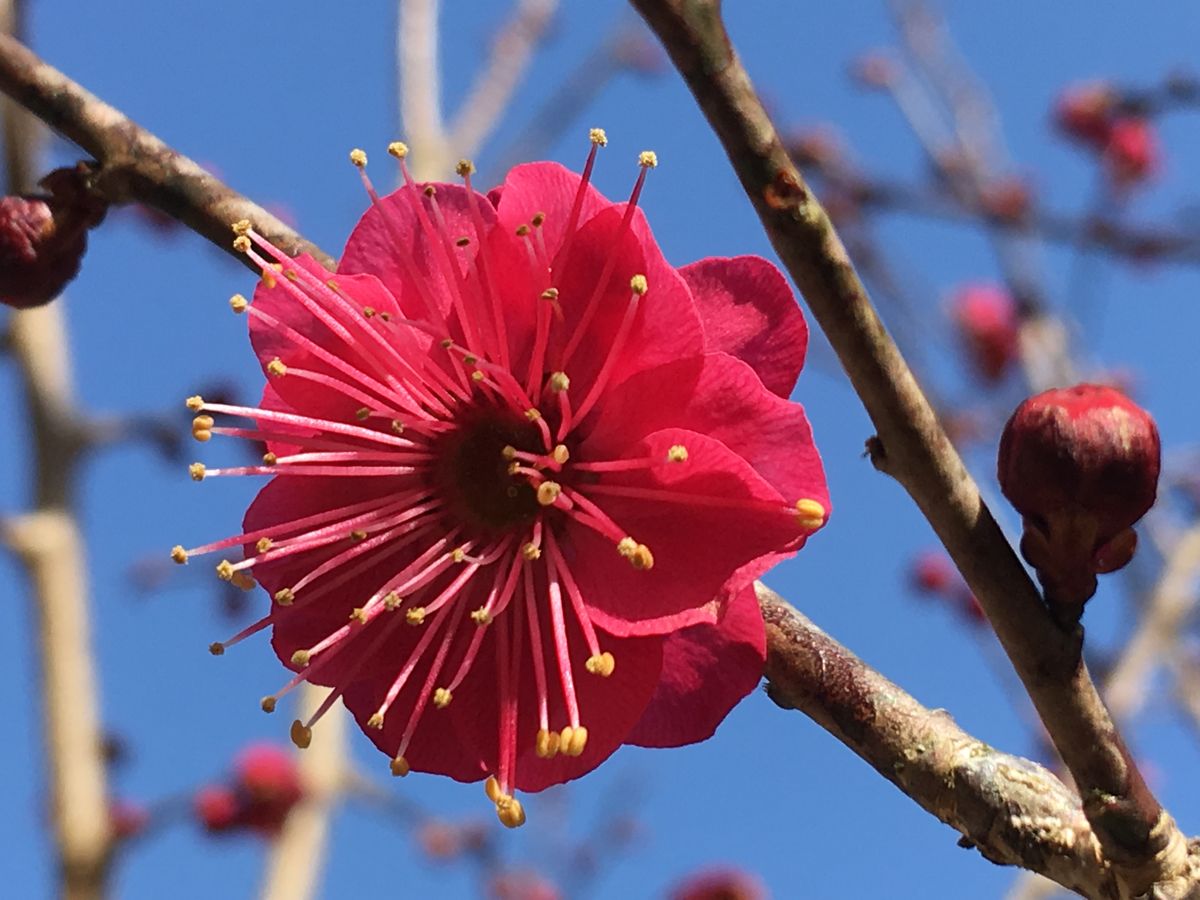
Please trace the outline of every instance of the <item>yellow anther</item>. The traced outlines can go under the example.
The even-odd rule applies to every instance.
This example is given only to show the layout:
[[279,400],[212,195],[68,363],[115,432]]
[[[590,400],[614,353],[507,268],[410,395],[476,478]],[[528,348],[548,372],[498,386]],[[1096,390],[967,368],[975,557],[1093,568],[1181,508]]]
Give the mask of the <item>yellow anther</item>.
[[250,591],[257,587],[257,583],[254,578],[242,571],[238,571],[233,573],[230,581],[233,586],[244,591]]
[[431,198],[435,196],[437,192],[436,187],[432,184],[427,184],[423,189],[423,194],[427,197]]
[[214,567],[217,574],[220,579],[224,581],[230,581],[235,571],[231,562],[227,560],[223,560]]
[[573,729],[569,742],[564,741],[564,745],[560,745],[562,752],[566,755],[573,757],[580,757],[585,750],[588,738],[588,729],[584,726],[580,725]]
[[536,743],[536,753],[539,758],[550,759],[556,756],[559,750],[560,737],[557,732],[541,729],[537,732]]
[[506,460],[511,460],[515,459],[517,453],[516,448],[511,445],[505,445],[501,451],[501,456]]
[[206,472],[206,468],[203,463],[195,462],[190,465],[188,470],[191,479],[198,482],[204,479]]
[[471,239],[467,236],[464,235],[459,237],[455,240],[455,244],[457,247],[464,248],[470,245]]
[[275,465],[277,461],[277,457],[275,453],[271,452],[268,452],[263,455],[262,460],[263,464],[270,466]]
[[194,428],[192,434],[193,438],[199,442],[207,442],[212,439],[212,434],[211,430],[197,429]]
[[611,653],[606,651],[587,658],[585,665],[586,670],[592,674],[607,678],[612,675],[615,668],[615,659]]
[[467,159],[461,159],[457,164],[455,168],[456,173],[462,178],[474,173],[476,169],[473,163]]
[[362,607],[358,607],[353,609],[349,616],[349,620],[358,624],[366,624],[367,620],[366,610]]
[[291,657],[291,663],[294,665],[302,668],[307,666],[311,659],[311,652],[307,650],[296,650]]
[[362,315],[366,318],[371,318],[376,315],[376,311],[373,307],[367,306],[362,308]]
[[262,711],[269,714],[275,711],[277,704],[277,698],[272,695],[264,696],[260,701],[260,707]]
[[561,465],[567,463],[570,457],[569,449],[564,444],[558,444],[553,449],[551,456],[554,461]]
[[630,288],[633,293],[639,296],[645,295],[648,290],[648,283],[646,277],[641,274],[636,274],[630,278]]
[[448,338],[444,338],[439,342],[440,346],[444,349],[451,349],[454,343],[452,339]]
[[185,404],[188,409],[194,412],[198,412],[204,405],[204,399],[199,395],[193,395],[186,399]]
[[545,212],[537,212],[531,219],[532,226],[536,228],[541,227],[545,220],[546,216]]
[[367,727],[377,730],[382,730],[384,723],[384,714],[380,712],[374,712],[369,718],[367,722]]
[[818,501],[811,499],[802,499],[797,501],[795,505],[797,522],[803,530],[814,531],[823,525],[827,514],[823,505]]
[[403,599],[397,592],[393,591],[385,595],[383,602],[386,610],[390,612],[398,608],[403,603]]
[[242,219],[231,223],[232,232],[236,235],[240,236],[248,234],[252,227],[251,222],[247,219]]
[[225,650],[225,645],[220,642],[213,642],[208,647],[210,654],[214,656],[220,656],[224,654]]
[[658,164],[656,152],[647,150],[639,153],[638,160],[638,165],[644,168],[655,168]]
[[287,374],[287,366],[277,357],[269,362],[266,367],[267,373],[272,376],[279,377]]
[[248,253],[250,250],[252,245],[250,239],[244,235],[239,235],[233,240],[232,245],[233,249],[240,253]]
[[355,417],[360,421],[364,421],[370,417],[371,411],[368,407],[361,407],[355,411]]
[[459,547],[452,550],[450,556],[452,561],[456,563],[462,563],[466,558],[466,553],[464,549]]
[[591,128],[589,131],[589,138],[590,142],[598,146],[602,147],[606,146],[608,141],[605,130],[601,128]]
[[298,719],[293,721],[290,731],[290,737],[295,746],[300,749],[306,749],[311,745],[312,735],[312,730]]
[[410,771],[410,767],[404,756],[398,756],[390,761],[389,767],[393,776],[398,777],[405,777]]
[[298,272],[294,269],[288,269],[283,272],[284,276],[290,281],[294,283],[299,280],[299,276]]
[[543,291],[540,295],[540,299],[549,300],[556,300],[559,296],[559,292],[557,288],[551,287]]
[[471,372],[471,377],[473,381],[477,382],[481,382],[485,378],[485,374],[482,370],[476,369]]
[[531,422],[537,421],[542,418],[539,410],[535,408],[532,408],[525,410],[524,415],[527,420]]
[[432,701],[437,708],[442,709],[446,708],[452,700],[453,696],[450,690],[440,687],[433,692]]
[[681,463],[687,461],[689,456],[687,448],[683,445],[673,445],[668,449],[667,456],[667,461],[674,463]]
[[505,796],[496,801],[496,810],[500,822],[508,828],[518,828],[526,822],[526,817],[521,803],[514,797]]
[[549,389],[556,393],[567,391],[570,386],[570,378],[565,372],[561,371],[551,372],[547,382]]
[[424,607],[414,607],[407,610],[405,613],[406,622],[410,625],[415,626],[419,626],[425,621],[426,611]]
[[367,154],[361,149],[355,148],[349,153],[349,158],[353,165],[361,169],[367,165]]
[[180,545],[175,545],[171,550],[171,559],[178,564],[186,564],[188,561],[188,555],[185,549]]
[[244,313],[249,304],[246,298],[240,294],[235,294],[230,298],[229,303],[230,307],[234,313],[239,314]]
[[524,237],[528,235],[530,231],[530,226],[526,224],[520,224],[515,230],[516,235],[520,237]]
[[192,429],[194,437],[199,432],[210,432],[215,423],[213,416],[203,414],[195,417],[192,422]]
[[409,154],[409,149],[407,145],[400,141],[394,141],[388,144],[387,150],[390,155],[398,159],[403,159]]
[[295,599],[294,591],[290,588],[283,588],[276,592],[273,596],[274,601],[281,606],[291,606]]
[[484,787],[486,796],[494,803],[498,802],[501,797],[506,796],[501,790],[499,783],[495,776],[491,775],[485,781]]
[[404,433],[405,427],[404,423],[397,419],[393,419],[390,423],[390,427],[393,433],[399,435]]
[[368,534],[365,530],[355,529],[350,532],[349,539],[355,542],[361,542],[367,538]]
[[521,551],[523,558],[528,561],[532,561],[541,557],[541,549],[535,544],[529,541],[522,546]]
[[554,504],[557,500],[561,493],[561,487],[558,483],[551,481],[544,481],[538,486],[536,494],[537,502],[543,506],[549,506]]
[[260,554],[264,554],[272,548],[274,542],[268,537],[263,537],[258,540],[256,544],[256,551]]
[[619,541],[616,546],[617,551],[622,557],[631,558],[636,552],[639,545],[632,537],[626,536]]
[[510,462],[506,468],[507,475],[517,475],[521,468],[521,463],[517,461]]
[[653,568],[654,562],[653,554],[645,544],[639,544],[630,559],[630,561],[634,568],[638,570],[648,570]]
[[261,276],[261,283],[270,290],[276,286],[276,280],[271,272],[264,271]]
[[473,622],[477,625],[482,627],[491,624],[493,618],[490,612],[484,606],[472,611],[470,615]]

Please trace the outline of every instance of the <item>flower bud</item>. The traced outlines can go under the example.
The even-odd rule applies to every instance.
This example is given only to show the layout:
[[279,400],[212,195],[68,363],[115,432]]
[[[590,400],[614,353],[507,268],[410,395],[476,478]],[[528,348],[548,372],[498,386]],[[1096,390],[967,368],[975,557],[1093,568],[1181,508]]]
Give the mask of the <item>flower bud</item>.
[[1109,176],[1118,187],[1128,187],[1146,180],[1156,174],[1161,164],[1161,155],[1155,130],[1152,123],[1141,117],[1128,117],[1114,121],[1104,152],[1104,162]]
[[1155,502],[1160,463],[1160,441],[1153,418],[1115,388],[1084,383],[1071,388],[1050,390],[1025,400],[1008,421],[999,446],[998,476],[1002,492],[1024,518],[1021,553],[1037,572],[1048,601],[1065,624],[1077,620],[1085,602],[1096,590],[1096,575],[1113,571],[1130,562],[1137,540],[1131,528]]
[[107,205],[89,193],[85,182],[86,170],[78,167],[54,170],[42,180],[41,185],[48,192],[48,196],[7,196],[0,199],[0,301],[17,308],[28,308],[44,304],[54,298],[78,273],[85,250],[87,231],[103,220]]
[[1109,140],[1113,115],[1117,102],[1117,96],[1109,85],[1102,83],[1094,83],[1071,87],[1062,92],[1056,102],[1054,113],[1054,124],[1065,136],[1097,148],[1103,148]]
[[1018,356],[1019,344],[1019,322],[1016,305],[1010,294],[1000,287],[988,284],[975,284],[963,287],[956,293],[952,302],[954,317],[972,369],[984,380],[990,382],[1000,381]]

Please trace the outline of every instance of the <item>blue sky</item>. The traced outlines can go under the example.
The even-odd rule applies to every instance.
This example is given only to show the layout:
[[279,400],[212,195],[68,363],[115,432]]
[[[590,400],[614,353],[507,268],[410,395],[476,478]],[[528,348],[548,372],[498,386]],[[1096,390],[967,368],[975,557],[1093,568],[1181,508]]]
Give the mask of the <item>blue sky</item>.
[[[354,145],[377,151],[404,132],[396,119],[393,5],[374,1],[339,8],[309,0],[164,5],[135,0],[91,5],[44,0],[32,5],[32,42],[48,60],[261,203],[283,203],[308,237],[335,253],[366,202],[345,154]],[[624,749],[594,775],[529,805],[531,824],[502,838],[511,861],[555,869],[558,806],[569,807],[567,834],[581,838],[607,816],[633,814],[643,829],[634,846],[604,857],[599,889],[647,898],[699,865],[724,861],[758,873],[777,896],[999,896],[1014,876],[955,846],[955,837],[804,717],[779,710],[756,691],[706,744],[673,752]],[[248,480],[207,482],[201,489],[143,445],[101,450],[85,468],[80,500],[86,530],[106,724],[132,747],[132,759],[113,775],[116,793],[146,802],[182,792],[218,775],[248,739],[285,739],[286,718],[262,716],[256,701],[284,679],[264,640],[213,660],[206,645],[232,631],[208,583],[189,578],[149,596],[130,588],[129,565],[172,546],[230,533],[256,486]],[[831,633],[930,707],[945,707],[970,733],[1009,752],[1033,753],[1029,713],[991,638],[970,633],[946,611],[912,599],[903,580],[907,560],[934,539],[899,487],[872,470],[861,454],[870,423],[828,354],[816,351],[795,396],[807,406],[826,464],[836,512],[827,530],[767,580]],[[91,252],[67,299],[80,403],[93,412],[171,411],[203,385],[226,379],[253,396],[261,379],[240,319],[227,314],[227,296],[253,286],[244,270],[186,232],[163,238],[118,212],[93,237]],[[1047,109],[1064,83],[1097,76],[1146,85],[1193,58],[1200,8],[1180,0],[1156,5],[1010,2],[944,6],[961,48],[995,95],[1017,171],[1030,174],[1049,208],[1083,210],[1095,183],[1091,165],[1047,128]],[[667,258],[678,266],[705,256],[771,252],[720,150],[677,76],[619,76],[538,155],[578,166],[586,155],[586,128],[602,124],[611,140],[595,181],[611,197],[628,191],[638,150],[653,147],[660,159],[642,202]],[[914,180],[923,172],[921,152],[886,99],[855,90],[843,73],[853,55],[893,40],[882,3],[726,4],[733,36],[760,89],[785,126],[835,122],[871,171]],[[1197,269],[1099,264],[1091,266],[1082,322],[1090,364],[1135,370],[1140,400],[1154,412],[1168,448],[1195,444],[1200,434],[1194,406]],[[16,897],[46,896],[54,879],[45,821],[30,616],[17,566],[0,558],[0,696],[9,718],[0,747],[0,788],[14,829],[0,857],[0,877]],[[411,834],[373,811],[348,806],[336,818],[325,896],[475,897],[469,871],[424,863]],[[117,865],[118,897],[252,896],[265,854],[254,840],[211,842],[185,823],[138,843]],[[946,350],[947,326],[934,317],[953,285],[998,274],[987,243],[974,231],[895,216],[879,229],[883,244],[921,292],[929,317],[927,347],[953,396],[970,397],[977,389]],[[560,80],[627,13],[618,5],[568,0],[523,90],[477,163],[486,172]],[[1155,786],[1187,832],[1197,832],[1198,746],[1164,703],[1152,703],[1134,728],[1134,750],[1158,772]],[[460,101],[500,14],[498,5],[462,2],[444,5],[443,83],[450,106]],[[1130,213],[1167,219],[1193,198],[1200,138],[1196,120],[1180,113],[1163,123],[1167,170]],[[428,776],[385,785],[448,817],[493,815],[480,790]],[[14,413],[0,435],[0,513],[19,509],[26,499],[27,451]],[[1110,642],[1129,626],[1123,595],[1105,584],[1088,614],[1095,641]],[[1058,304],[1066,294],[1073,255],[1052,249],[1043,256],[1048,294]],[[351,743],[361,764],[386,779],[386,761],[356,732]],[[0,364],[0,409],[21,410],[14,376]],[[993,465],[986,445],[970,459],[985,477]],[[50,159],[73,160],[71,149],[54,143]],[[234,451],[210,444],[203,456],[214,461]]]

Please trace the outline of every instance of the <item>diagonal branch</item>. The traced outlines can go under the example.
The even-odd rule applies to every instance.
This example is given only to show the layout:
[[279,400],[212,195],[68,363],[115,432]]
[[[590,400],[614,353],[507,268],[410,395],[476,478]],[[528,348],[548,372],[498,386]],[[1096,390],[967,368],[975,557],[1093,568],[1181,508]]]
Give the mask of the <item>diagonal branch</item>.
[[875,464],[902,484],[929,520],[986,611],[999,638],[1081,792],[1087,817],[1124,892],[1134,896],[1185,879],[1187,845],[1175,824],[1148,789],[1103,704],[1082,660],[1082,631],[1063,632],[1051,621],[1040,595],[986,507],[974,483],[877,314],[825,212],[792,163],[732,47],[715,0],[631,0],[664,45],[722,143],[775,248],[834,347],[878,432],[872,446]]
[[768,637],[767,693],[779,706],[804,712],[930,813],[962,834],[962,845],[976,847],[990,862],[1027,868],[1087,897],[1114,896],[1113,878],[1075,794],[1041,765],[993,749],[960,729],[945,711],[930,711],[837,643],[770,589],[756,583]]
[[[13,37],[0,33],[0,90],[101,163],[93,181],[96,192],[112,203],[138,202],[155,208],[180,221],[231,254],[231,223],[248,218],[262,235],[292,256],[306,251],[330,266],[330,258],[270,213],[243,197],[192,161],[46,63]],[[257,271],[243,254],[234,256]]]

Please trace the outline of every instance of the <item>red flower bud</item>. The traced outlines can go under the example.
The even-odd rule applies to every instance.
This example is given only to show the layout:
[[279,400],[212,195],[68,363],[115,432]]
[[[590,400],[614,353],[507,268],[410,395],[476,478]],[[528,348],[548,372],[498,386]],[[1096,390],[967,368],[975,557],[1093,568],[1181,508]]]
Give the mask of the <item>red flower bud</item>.
[[0,301],[17,308],[28,308],[44,304],[54,298],[78,273],[86,246],[86,233],[103,219],[107,206],[88,192],[82,168],[54,170],[42,180],[41,186],[49,192],[47,196],[9,196],[0,198]]
[[669,893],[670,900],[765,900],[767,893],[760,879],[751,873],[732,867],[712,867],[694,874],[675,886]]
[[1018,356],[1019,324],[1016,305],[1010,294],[1002,288],[987,283],[964,286],[955,295],[953,301],[953,313],[972,368],[986,381],[993,382],[1000,380]]
[[1129,562],[1137,542],[1132,527],[1154,504],[1160,467],[1160,440],[1152,417],[1115,388],[1085,383],[1071,388],[1050,390],[1025,400],[1008,420],[999,447],[998,476],[1003,493],[1023,517],[1022,555],[1037,571],[1049,603],[1068,621],[1075,621],[1096,588],[1096,575],[1114,571]]
[[146,807],[136,802],[118,799],[111,802],[109,808],[109,819],[110,829],[114,839],[120,841],[131,839],[142,833],[150,822],[150,812]]
[[1061,94],[1055,104],[1054,121],[1056,127],[1068,137],[1097,148],[1103,148],[1109,139],[1117,98],[1111,87],[1103,83],[1096,83],[1069,88]]
[[1130,117],[1114,121],[1104,152],[1104,161],[1111,179],[1119,186],[1127,187],[1147,179],[1156,173],[1161,163],[1161,156],[1155,130],[1152,123],[1140,117]]
[[958,575],[951,561],[942,553],[935,551],[923,551],[913,561],[910,568],[910,579],[913,586],[918,592],[926,594],[941,594],[947,591],[957,580]]
[[234,791],[222,785],[209,785],[198,790],[193,801],[196,816],[207,832],[220,833],[231,830],[239,824],[240,803]]

